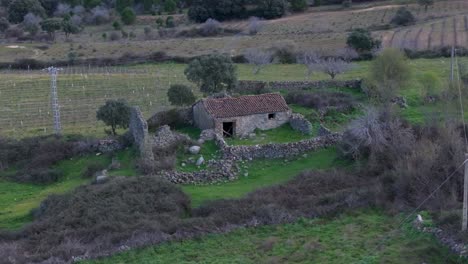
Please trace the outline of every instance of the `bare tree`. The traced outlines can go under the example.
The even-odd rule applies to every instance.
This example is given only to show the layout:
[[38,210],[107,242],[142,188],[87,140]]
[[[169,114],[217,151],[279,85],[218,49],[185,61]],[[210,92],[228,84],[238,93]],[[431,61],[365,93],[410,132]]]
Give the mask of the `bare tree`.
[[318,52],[314,51],[307,51],[309,52],[305,52],[298,58],[298,62],[305,65],[307,67],[308,71],[308,76],[312,75],[311,74],[320,70],[320,68],[318,67],[321,60],[321,56]]
[[347,48],[340,49],[336,51],[336,56],[344,60],[345,61],[350,62],[355,59],[359,58],[359,55],[355,49],[349,47],[345,47]]
[[254,65],[253,74],[258,74],[262,68],[272,63],[273,57],[272,53],[267,51],[260,50],[255,48],[250,48],[252,49],[247,49],[244,54],[245,57],[249,63],[250,64]]
[[201,31],[204,36],[214,36],[222,32],[223,30],[223,29],[220,22],[215,19],[213,19],[209,18],[206,22],[201,25]]
[[32,13],[29,13],[25,15],[22,23],[23,26],[25,31],[29,32],[29,34],[33,36],[37,34],[40,29],[40,22],[43,20],[39,17]]
[[71,10],[71,9],[70,5],[62,3],[60,3],[57,7],[55,13],[54,11],[54,16],[61,17],[70,14]]
[[328,74],[334,80],[336,76],[345,72],[351,69],[353,66],[352,64],[341,59],[333,58],[329,58],[325,59],[322,59],[319,63],[318,69],[319,68],[321,72]]
[[251,35],[255,35],[259,32],[260,32],[263,27],[263,24],[261,20],[257,17],[251,17],[250,19],[249,17],[248,32]]

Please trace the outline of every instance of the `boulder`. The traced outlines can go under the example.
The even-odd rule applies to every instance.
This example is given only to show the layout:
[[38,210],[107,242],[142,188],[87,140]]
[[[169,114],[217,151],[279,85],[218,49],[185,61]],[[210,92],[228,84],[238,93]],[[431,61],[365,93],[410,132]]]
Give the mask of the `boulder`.
[[108,176],[104,175],[99,175],[98,177],[97,175],[95,182],[98,184],[106,182],[108,180]]
[[195,155],[199,153],[201,149],[199,146],[191,146],[189,149],[189,151],[190,153]]
[[196,163],[196,166],[201,166],[205,161],[203,156],[200,156]]

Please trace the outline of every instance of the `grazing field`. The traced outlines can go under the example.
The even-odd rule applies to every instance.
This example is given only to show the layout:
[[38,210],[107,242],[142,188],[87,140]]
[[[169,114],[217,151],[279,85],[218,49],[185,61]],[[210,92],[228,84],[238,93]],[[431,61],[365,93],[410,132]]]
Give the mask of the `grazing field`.
[[[98,122],[95,117],[96,110],[108,99],[115,98],[125,98],[133,105],[139,106],[146,118],[158,110],[169,107],[166,92],[171,84],[180,83],[188,83],[183,73],[186,65],[182,64],[164,63],[166,64],[153,64],[124,67],[100,68],[78,68],[66,69],[58,75],[58,91],[64,134],[79,133],[90,135],[104,136],[104,128],[102,123]],[[7,71],[0,73],[0,135],[18,137],[49,134],[52,128],[52,114],[50,108],[50,83],[49,76],[45,73],[37,71]],[[437,59],[420,59],[408,61],[414,73],[411,82],[401,90],[401,94],[408,98],[410,107],[402,112],[411,112],[415,119],[420,119],[425,109],[437,111],[440,107],[422,106],[421,91],[422,87],[420,80],[424,74],[432,73],[439,77],[443,84],[448,79],[450,68],[449,59],[439,58]],[[306,67],[300,64],[284,65],[275,64],[268,66],[255,76],[252,72],[252,65],[238,64],[239,80],[263,80],[268,81],[291,80],[321,80],[330,78],[323,74],[313,74],[310,78],[306,74]],[[359,62],[355,68],[348,72],[337,77],[339,79],[346,79],[365,78],[368,74],[370,62]],[[468,63],[468,59],[462,57],[459,62],[463,64]]]
[[440,246],[431,235],[421,233],[405,225],[402,229],[398,229],[399,217],[392,217],[378,211],[366,211],[344,214],[335,218],[313,219],[304,219],[291,224],[242,229],[226,234],[208,235],[198,239],[162,244],[164,245],[125,252],[109,258],[82,262],[101,264],[142,263],[311,263],[467,263],[467,261],[458,258],[450,254],[447,249]]

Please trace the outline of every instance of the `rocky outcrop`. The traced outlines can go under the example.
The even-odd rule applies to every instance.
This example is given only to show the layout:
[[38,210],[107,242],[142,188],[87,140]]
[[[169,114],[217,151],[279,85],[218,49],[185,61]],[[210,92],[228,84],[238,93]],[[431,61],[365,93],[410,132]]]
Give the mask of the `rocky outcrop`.
[[312,126],[311,122],[306,119],[303,115],[297,113],[293,113],[290,117],[289,123],[291,127],[295,130],[300,132],[306,135],[311,135],[312,133]]

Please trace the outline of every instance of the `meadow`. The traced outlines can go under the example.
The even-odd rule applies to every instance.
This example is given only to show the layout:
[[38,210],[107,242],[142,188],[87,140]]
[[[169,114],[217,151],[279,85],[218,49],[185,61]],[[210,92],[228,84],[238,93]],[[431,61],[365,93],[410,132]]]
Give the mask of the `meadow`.
[[[186,64],[164,63],[162,64],[147,64],[124,67],[94,68],[81,67],[66,69],[58,75],[58,90],[63,131],[66,135],[76,133],[95,136],[104,136],[104,125],[95,119],[96,110],[109,99],[125,98],[132,105],[139,106],[147,119],[155,112],[170,107],[166,94],[171,84],[179,83],[190,84],[183,75]],[[46,73],[35,71],[8,71],[0,73],[0,135],[5,136],[19,137],[43,135],[51,133],[52,125],[52,113],[50,109],[50,80]],[[421,79],[427,74],[433,74],[441,80],[439,91],[443,90],[446,86],[450,70],[450,60],[445,57],[435,59],[419,59],[407,61],[413,72],[411,80],[399,93],[408,100],[409,107],[401,112],[410,120],[416,122],[422,122],[424,117],[430,112],[441,113],[444,105],[424,105],[421,96],[423,89]],[[327,75],[319,73],[307,76],[305,66],[297,64],[273,64],[266,67],[259,74],[252,74],[252,66],[245,64],[237,64],[239,80],[287,81],[302,80],[321,80],[330,79]],[[347,73],[338,76],[337,79],[342,80],[367,78],[371,61],[357,62],[355,67]],[[468,58],[460,58],[460,64],[468,64]],[[191,85],[198,97],[202,97],[195,86]]]
[[335,217],[312,219],[303,219],[291,224],[240,229],[227,234],[214,234],[191,240],[163,244],[157,247],[150,247],[124,252],[108,258],[82,262],[85,263],[108,264],[134,263],[164,263],[337,263],[467,263],[466,260],[459,259],[449,253],[447,249],[441,248],[432,236],[416,231],[406,224],[402,229],[398,229],[400,217],[396,216],[389,216],[377,210],[367,210],[343,214]]

